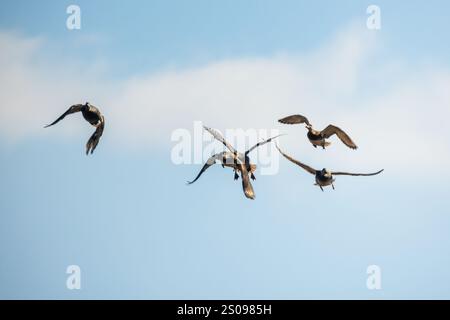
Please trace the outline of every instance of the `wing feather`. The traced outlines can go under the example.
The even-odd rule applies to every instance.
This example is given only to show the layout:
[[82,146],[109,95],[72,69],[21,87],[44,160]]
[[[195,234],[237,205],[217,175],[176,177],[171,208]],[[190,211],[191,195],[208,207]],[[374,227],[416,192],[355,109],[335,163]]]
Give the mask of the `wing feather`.
[[215,164],[217,160],[220,160],[223,156],[225,152],[221,152],[214,155],[209,158],[204,165],[194,180],[190,181],[187,182],[188,185],[192,184],[197,181],[204,172],[210,167]]
[[305,116],[299,115],[293,115],[277,120],[281,123],[286,124],[297,124],[306,123],[307,125],[311,125],[310,124],[308,120]]
[[370,176],[377,175],[384,171],[384,169],[383,169],[373,173],[357,173],[339,172],[332,172],[332,175],[342,175],[359,176]]
[[352,140],[343,130],[338,127],[333,125],[329,125],[323,130],[322,130],[321,134],[323,138],[328,138],[335,134],[336,134],[341,141],[350,148],[354,149],[358,149],[356,145]]
[[210,133],[215,139],[219,141],[230,150],[233,154],[237,154],[237,152],[223,137],[220,133],[213,129],[204,126],[204,129]]
[[264,141],[260,142],[256,144],[245,152],[245,155],[247,155],[255,149],[265,144],[270,142],[275,139],[283,135],[284,134],[280,134],[280,135],[275,136],[268,139]]
[[317,170],[307,165],[300,162],[301,161],[296,160],[293,158],[284,153],[279,149],[278,145],[276,145],[276,147],[278,150],[285,158],[301,167],[308,172],[314,175],[315,175]]
[[68,115],[74,113],[79,112],[82,110],[83,106],[82,104],[75,104],[77,105],[73,105],[64,113],[57,119],[52,123],[50,124],[45,126],[44,128],[46,128],[54,125],[63,119]]
[[86,155],[90,154],[89,153],[89,152],[92,154],[96,148],[99,142],[101,137],[103,134],[105,124],[105,120],[103,116],[101,116],[101,120],[95,131],[92,135],[88,141],[86,145]]

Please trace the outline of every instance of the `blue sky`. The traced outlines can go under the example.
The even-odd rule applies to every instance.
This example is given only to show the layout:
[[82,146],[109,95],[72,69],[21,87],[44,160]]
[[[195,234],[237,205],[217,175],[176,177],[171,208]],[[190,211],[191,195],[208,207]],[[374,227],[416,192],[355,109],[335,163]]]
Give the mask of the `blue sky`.
[[[66,30],[66,7],[73,2],[59,1],[2,1],[0,13],[0,100],[0,164],[0,222],[0,298],[84,298],[193,299],[197,298],[340,299],[450,298],[449,201],[446,180],[450,175],[448,141],[449,92],[450,77],[447,2],[393,1],[318,1],[314,2],[296,1],[128,1],[77,1],[82,11],[82,30]],[[171,160],[171,133],[180,127],[191,131],[195,120],[223,130],[234,128],[274,128],[289,134],[279,142],[285,152],[314,166],[339,170],[370,171],[384,167],[385,173],[373,178],[338,177],[335,191],[328,189],[323,193],[313,185],[313,178],[281,158],[277,175],[257,175],[255,202],[245,199],[231,172],[214,166],[195,184],[188,187],[184,183],[196,175],[201,165],[174,165]],[[279,126],[275,120],[291,113],[304,113],[320,127],[333,122],[349,129],[360,147],[357,151],[348,150],[336,141],[326,152],[312,149],[304,136],[303,128]],[[105,133],[93,156],[85,157],[83,147],[92,129],[76,115],[47,130],[41,128],[72,104],[87,101],[99,106],[108,121]],[[381,7],[382,29],[377,31],[366,30],[366,7],[373,3]],[[66,289],[66,267],[75,263],[82,269],[82,290]],[[380,265],[382,272],[382,291],[366,289],[367,265]]]

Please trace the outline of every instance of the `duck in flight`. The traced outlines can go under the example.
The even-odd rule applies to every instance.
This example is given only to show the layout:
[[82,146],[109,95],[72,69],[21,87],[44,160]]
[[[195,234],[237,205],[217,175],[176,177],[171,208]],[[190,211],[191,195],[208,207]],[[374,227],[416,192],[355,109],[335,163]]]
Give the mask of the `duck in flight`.
[[335,182],[334,176],[340,175],[361,176],[370,176],[377,175],[384,171],[384,169],[378,171],[373,173],[357,173],[337,172],[333,172],[327,169],[317,170],[291,157],[284,153],[279,149],[278,145],[275,146],[283,156],[287,159],[296,164],[311,174],[315,175],[315,181],[316,181],[315,185],[318,185],[323,192],[323,187],[331,185],[334,191],[334,180]]
[[274,139],[280,136],[279,135],[258,143],[249,149],[243,154],[236,151],[223,137],[219,132],[207,127],[203,128],[210,133],[214,138],[222,143],[230,151],[224,151],[211,156],[206,162],[194,180],[187,183],[190,185],[197,181],[200,177],[210,166],[214,165],[217,161],[221,163],[223,167],[229,167],[233,169],[234,173],[234,179],[237,180],[241,175],[243,189],[245,196],[250,199],[255,199],[255,194],[249,176],[253,180],[255,180],[254,172],[256,171],[257,166],[251,163],[248,154],[260,146],[270,142]]
[[81,112],[85,120],[89,122],[93,126],[96,128],[95,132],[91,136],[86,145],[86,155],[90,153],[92,154],[96,148],[99,142],[104,130],[105,122],[104,116],[100,113],[99,109],[92,105],[88,101],[84,104],[80,104],[72,105],[68,110],[52,123],[44,127],[46,128],[54,125],[66,117],[67,115],[78,112]]
[[356,144],[352,140],[343,130],[336,126],[329,124],[324,130],[320,131],[314,129],[309,121],[305,116],[299,115],[292,115],[278,120],[280,123],[287,124],[300,124],[305,123],[308,131],[307,137],[314,147],[320,146],[324,149],[332,143],[326,140],[327,139],[336,134],[341,141],[347,146],[352,149],[357,149]]

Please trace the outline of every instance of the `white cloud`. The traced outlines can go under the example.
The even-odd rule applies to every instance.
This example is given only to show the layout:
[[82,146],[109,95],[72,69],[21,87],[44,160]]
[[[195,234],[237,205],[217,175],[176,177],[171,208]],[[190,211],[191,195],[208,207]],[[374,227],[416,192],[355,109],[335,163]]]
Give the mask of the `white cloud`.
[[[41,38],[26,38],[13,33],[0,32],[0,99],[1,103],[0,110],[0,136],[11,142],[26,138],[33,135],[48,134],[48,130],[42,130],[43,126],[63,112],[72,104],[82,101],[95,98],[102,99],[113,85],[105,83],[104,79],[99,79],[97,72],[96,63],[82,68],[76,62],[66,61],[53,62],[50,57],[43,56],[42,50],[46,44],[45,40]],[[62,131],[66,133],[72,133],[79,132],[74,121],[67,121]]]
[[[79,66],[65,63],[45,63],[35,57],[40,55],[43,40],[31,39],[0,32],[0,101],[0,134],[12,141],[35,134],[50,135],[41,128],[72,104],[87,100],[99,106],[106,116],[108,140],[131,146],[171,145],[170,133],[177,128],[192,128],[193,121],[200,120],[207,125],[223,130],[229,128],[277,128],[290,134],[280,142],[287,152],[313,165],[346,170],[350,168],[369,170],[381,167],[410,170],[414,167],[424,171],[429,166],[445,166],[450,160],[447,140],[450,132],[449,126],[445,123],[450,114],[450,71],[434,66],[407,68],[387,60],[374,64],[376,51],[380,44],[374,33],[353,27],[344,30],[320,48],[305,54],[295,56],[279,55],[268,58],[248,58],[220,61],[197,68],[167,71],[125,79],[117,83],[100,74],[80,71]],[[318,150],[314,152],[305,137],[305,129],[301,126],[285,126],[277,124],[276,120],[292,113],[306,114],[319,129],[331,122],[347,130],[361,148],[352,152],[333,138],[334,146],[327,151],[326,157]],[[67,121],[60,132],[72,134],[80,130],[77,121]]]

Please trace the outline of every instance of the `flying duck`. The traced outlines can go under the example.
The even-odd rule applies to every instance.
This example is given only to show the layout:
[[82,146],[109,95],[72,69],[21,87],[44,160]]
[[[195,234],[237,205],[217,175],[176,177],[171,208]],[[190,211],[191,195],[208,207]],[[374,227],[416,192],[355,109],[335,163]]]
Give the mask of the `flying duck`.
[[256,180],[254,173],[257,167],[255,164],[251,164],[248,154],[256,148],[265,144],[280,136],[273,137],[258,143],[249,149],[243,154],[239,153],[224,139],[220,133],[208,127],[204,127],[205,130],[209,132],[212,136],[226,146],[229,151],[225,151],[215,154],[208,159],[194,180],[188,182],[189,185],[197,181],[204,172],[218,161],[222,164],[222,167],[229,167],[233,169],[234,173],[234,180],[238,179],[240,174],[242,181],[243,190],[246,197],[250,199],[255,199],[255,194],[251,183],[249,177],[250,176],[252,180]]
[[84,104],[80,104],[72,105],[68,110],[52,123],[44,127],[46,128],[54,125],[66,117],[67,115],[78,112],[81,112],[85,120],[89,122],[93,126],[97,128],[88,141],[86,145],[86,155],[90,153],[92,154],[97,146],[102,135],[104,130],[105,122],[104,116],[100,113],[99,109],[92,105],[88,101]]
[[325,140],[336,134],[341,141],[347,146],[352,149],[357,149],[356,144],[352,140],[343,130],[336,126],[329,124],[324,130],[320,131],[313,129],[311,124],[307,118],[301,115],[293,115],[277,120],[281,123],[286,124],[300,124],[305,123],[308,131],[307,137],[314,147],[320,146],[324,149],[329,146],[331,142]]
[[384,171],[383,169],[374,173],[357,173],[337,172],[333,172],[327,169],[317,170],[311,167],[296,160],[284,153],[279,149],[277,144],[276,147],[283,156],[287,159],[301,167],[308,172],[315,175],[315,181],[316,181],[315,185],[318,185],[323,192],[323,187],[331,185],[334,191],[334,184],[333,184],[335,180],[333,176],[341,175],[360,176],[371,176],[376,175]]

